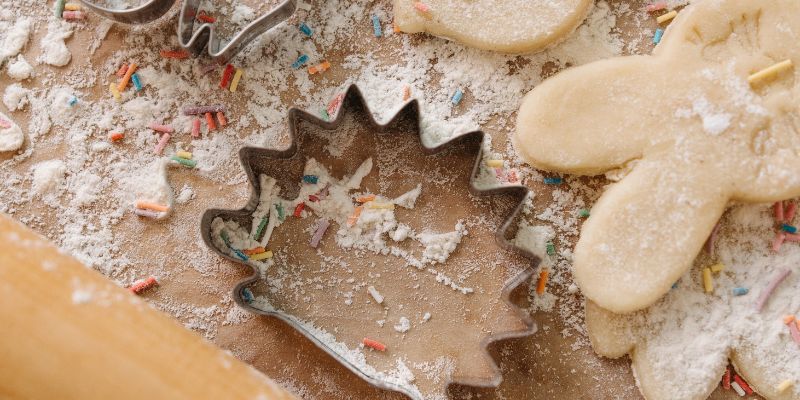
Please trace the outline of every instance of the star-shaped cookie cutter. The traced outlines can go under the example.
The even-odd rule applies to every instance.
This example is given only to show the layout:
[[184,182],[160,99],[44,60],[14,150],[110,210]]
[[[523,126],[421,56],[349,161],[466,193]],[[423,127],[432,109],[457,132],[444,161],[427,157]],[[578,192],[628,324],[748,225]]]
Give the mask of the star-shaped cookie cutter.
[[[246,206],[239,210],[210,209],[205,212],[201,221],[201,235],[206,245],[220,256],[233,262],[246,264],[252,271],[252,275],[237,284],[233,290],[233,298],[239,306],[252,313],[278,318],[286,323],[355,374],[375,387],[402,393],[414,399],[422,400],[419,394],[411,391],[406,387],[368,374],[330,347],[291,315],[274,309],[267,310],[256,307],[247,300],[244,289],[262,278],[257,266],[242,261],[219,249],[213,242],[212,223],[215,219],[246,221],[250,217],[258,205],[261,191],[259,174],[254,172],[253,165],[259,163],[295,161],[303,162],[298,138],[304,135],[298,127],[301,120],[328,131],[336,131],[345,120],[344,115],[351,111],[366,114],[369,126],[375,132],[384,132],[406,118],[416,123],[417,132],[410,131],[409,135],[417,135],[426,154],[432,155],[459,147],[476,156],[471,172],[469,192],[477,196],[505,196],[514,207],[495,234],[495,239],[500,248],[520,254],[531,261],[530,266],[506,282],[500,295],[503,301],[510,306],[527,328],[522,331],[492,333],[481,342],[482,351],[491,359],[487,346],[496,341],[527,336],[535,332],[537,328],[530,315],[511,301],[512,292],[528,281],[541,261],[537,255],[512,243],[512,239],[517,230],[518,218],[529,192],[527,187],[520,185],[509,185],[486,188],[476,188],[475,179],[480,170],[486,135],[481,130],[462,134],[436,146],[428,146],[422,138],[420,107],[417,100],[410,101],[384,124],[378,122],[369,108],[360,90],[354,84],[345,91],[339,112],[334,120],[324,120],[315,115],[296,108],[288,110],[291,146],[282,150],[255,147],[243,147],[238,154],[252,188],[251,196]],[[500,382],[499,368],[492,363],[495,378],[479,381],[450,380],[447,384],[456,383],[480,387],[496,387]],[[303,176],[300,170],[296,176],[285,176],[280,179],[293,179],[296,183]]]
[[[178,21],[177,33],[180,46],[197,56],[207,47],[209,56],[219,63],[225,63],[233,57],[254,39],[289,18],[296,11],[296,0],[286,0],[268,13],[263,15],[250,23],[227,41],[216,36],[215,27],[212,23],[204,23],[195,31],[196,18],[199,11],[201,0],[183,0]],[[150,0],[136,7],[124,9],[114,9],[98,5],[88,0],[81,0],[86,7],[100,15],[113,21],[128,24],[142,24],[156,20],[168,12],[176,0]]]

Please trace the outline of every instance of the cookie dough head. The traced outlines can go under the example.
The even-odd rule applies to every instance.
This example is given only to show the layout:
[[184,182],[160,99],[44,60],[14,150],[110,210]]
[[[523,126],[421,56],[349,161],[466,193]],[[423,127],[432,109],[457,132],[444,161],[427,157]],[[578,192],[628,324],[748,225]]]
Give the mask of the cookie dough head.
[[487,0],[394,0],[394,22],[399,30],[409,33],[425,32],[457,41],[471,47],[507,53],[528,53],[542,50],[566,37],[581,23],[593,4],[593,0],[509,0],[505,1]]
[[792,0],[757,2],[746,0],[709,0],[688,6],[676,18],[653,55],[611,59],[568,70],[537,87],[523,100],[513,141],[520,156],[538,168],[565,173],[595,175],[630,164],[631,172],[618,183],[610,186],[592,209],[592,215],[584,226],[574,254],[574,277],[586,296],[602,307],[620,314],[645,308],[659,299],[692,264],[729,201],[769,202],[800,196],[800,128],[798,69],[790,66],[764,79],[748,82],[751,75],[785,60],[800,64],[800,47],[794,45],[800,38],[800,3]]

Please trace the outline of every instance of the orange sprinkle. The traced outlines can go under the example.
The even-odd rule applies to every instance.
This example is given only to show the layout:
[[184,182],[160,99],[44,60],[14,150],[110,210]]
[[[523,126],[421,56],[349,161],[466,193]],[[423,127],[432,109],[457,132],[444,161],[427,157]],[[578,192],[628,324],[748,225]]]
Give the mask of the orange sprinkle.
[[144,280],[136,283],[129,288],[130,291],[135,294],[139,294],[144,291],[158,284],[157,280],[151,276]]
[[216,130],[216,124],[214,120],[213,115],[209,112],[208,111],[205,115],[206,122],[208,126],[208,130],[211,131]]
[[401,33],[401,31],[398,26],[397,26],[395,22],[393,22],[392,25],[394,33]]
[[795,321],[795,316],[793,315],[787,315],[783,317],[783,320],[784,324],[788,325]]
[[137,201],[135,205],[137,209],[142,209],[155,211],[160,212],[166,212],[168,211],[168,207],[164,205],[149,202],[141,201]]
[[330,63],[326,60],[320,64],[313,66],[308,67],[308,71],[311,75],[327,71],[330,67]]
[[214,23],[217,19],[209,15],[204,11],[199,11],[201,12],[197,15],[197,19],[205,23]]
[[160,55],[165,58],[180,59],[185,59],[189,57],[190,55],[188,51],[182,50],[161,50]]
[[256,247],[256,248],[244,250],[243,252],[247,255],[251,255],[258,254],[266,252],[266,249],[262,247]]
[[407,85],[405,85],[403,91],[403,101],[407,101],[411,96],[411,91],[409,86]]
[[225,127],[228,123],[227,119],[224,113],[225,112],[219,111],[216,114],[216,116],[218,120],[221,127]]
[[542,269],[540,272],[539,278],[536,289],[536,293],[541,296],[545,291],[545,290],[549,275],[549,271],[546,269]]
[[362,342],[363,342],[364,346],[371,348],[378,351],[385,351],[387,346],[375,340],[371,339],[365,337]]
[[361,203],[366,203],[372,201],[373,201],[377,198],[376,197],[374,194],[370,194],[372,195],[362,196],[357,198],[356,201],[356,202]]
[[363,206],[360,206],[356,207],[353,214],[348,218],[347,225],[351,226],[355,225],[359,218],[363,210]]
[[128,68],[128,65],[124,63],[116,73],[115,75],[119,77],[123,77],[126,73]]
[[109,136],[108,135],[110,141],[115,142],[124,139],[125,135],[126,134],[119,132],[115,132],[117,133],[110,133]]
[[130,81],[132,74],[136,71],[137,67],[137,64],[133,63],[131,63],[129,67],[127,69],[124,75],[120,81],[118,87],[117,86],[118,91],[123,92],[127,87]]

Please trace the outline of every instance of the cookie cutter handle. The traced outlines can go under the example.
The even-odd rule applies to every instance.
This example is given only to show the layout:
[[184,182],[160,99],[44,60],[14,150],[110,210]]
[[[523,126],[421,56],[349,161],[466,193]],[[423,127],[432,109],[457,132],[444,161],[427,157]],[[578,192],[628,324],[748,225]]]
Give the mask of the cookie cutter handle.
[[151,0],[133,8],[123,9],[116,9],[100,6],[87,0],[80,0],[85,7],[102,16],[113,21],[126,24],[144,24],[155,20],[167,13],[170,8],[172,7],[176,0]]
[[250,23],[226,43],[222,43],[214,34],[214,28],[212,24],[204,24],[198,29],[193,29],[200,6],[201,0],[185,0],[182,5],[179,22],[178,35],[181,46],[196,55],[200,54],[207,46],[210,56],[220,63],[224,63],[232,58],[258,36],[273,28],[293,15],[297,7],[296,0],[286,0],[271,11]]

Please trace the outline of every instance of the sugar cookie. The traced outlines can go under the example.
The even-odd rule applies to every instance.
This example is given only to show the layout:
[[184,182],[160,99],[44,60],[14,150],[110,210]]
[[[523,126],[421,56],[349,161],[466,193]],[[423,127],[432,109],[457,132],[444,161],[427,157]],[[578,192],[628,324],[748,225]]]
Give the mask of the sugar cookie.
[[[620,182],[609,187],[596,204],[583,228],[574,253],[574,276],[586,297],[612,312],[625,313],[643,309],[661,298],[690,266],[730,201],[769,202],[800,196],[800,147],[797,74],[800,50],[795,44],[800,38],[800,3],[790,0],[759,2],[744,0],[710,0],[691,4],[678,15],[651,56],[636,56],[608,59],[565,71],[534,89],[524,100],[519,113],[517,131],[513,138],[517,152],[533,165],[546,170],[585,175],[598,174],[627,165],[632,169]],[[774,73],[757,74],[771,68]]]
[[394,0],[395,25],[400,30],[408,33],[427,32],[434,35],[451,39],[476,48],[507,53],[528,53],[542,50],[569,35],[583,20],[594,2],[590,0],[525,0],[505,1],[483,0]]
[[0,113],[0,152],[4,152],[15,151],[21,148],[24,140],[24,135],[21,129],[17,124],[4,114]]

